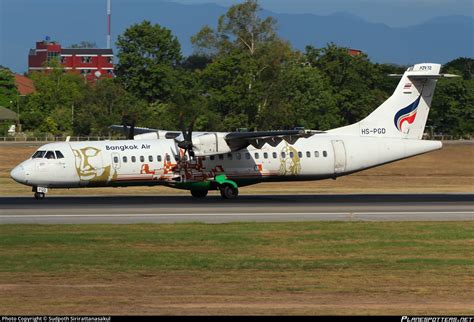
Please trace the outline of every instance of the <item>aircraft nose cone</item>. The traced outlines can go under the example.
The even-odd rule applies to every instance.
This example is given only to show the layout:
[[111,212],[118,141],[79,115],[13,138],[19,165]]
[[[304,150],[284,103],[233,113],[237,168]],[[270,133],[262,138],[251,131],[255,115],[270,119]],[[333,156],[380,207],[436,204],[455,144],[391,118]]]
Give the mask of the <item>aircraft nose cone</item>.
[[12,170],[10,174],[11,178],[20,183],[24,183],[26,179],[24,166],[20,165],[19,165]]

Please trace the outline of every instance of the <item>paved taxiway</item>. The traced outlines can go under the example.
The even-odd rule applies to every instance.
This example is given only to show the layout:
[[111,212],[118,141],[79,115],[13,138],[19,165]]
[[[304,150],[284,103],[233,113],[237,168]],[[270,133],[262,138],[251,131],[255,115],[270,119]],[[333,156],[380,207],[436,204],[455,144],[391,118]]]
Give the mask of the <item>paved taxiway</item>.
[[185,196],[112,196],[48,197],[43,200],[36,200],[31,197],[0,197],[0,224],[22,223],[57,224],[124,223],[161,223],[194,222],[219,223],[245,221],[273,222],[282,221],[315,221],[319,220],[330,221],[355,221],[359,220],[374,221],[474,221],[474,194],[392,194],[362,195],[279,195],[241,196],[236,200],[223,200],[218,196],[209,196],[203,200]]

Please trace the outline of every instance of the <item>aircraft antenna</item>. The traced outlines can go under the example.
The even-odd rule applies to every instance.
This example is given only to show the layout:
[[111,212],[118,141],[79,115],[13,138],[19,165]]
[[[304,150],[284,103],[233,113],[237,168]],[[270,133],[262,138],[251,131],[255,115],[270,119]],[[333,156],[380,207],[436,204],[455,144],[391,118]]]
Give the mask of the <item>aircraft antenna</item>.
[[111,47],[111,0],[107,0],[107,49],[110,49]]

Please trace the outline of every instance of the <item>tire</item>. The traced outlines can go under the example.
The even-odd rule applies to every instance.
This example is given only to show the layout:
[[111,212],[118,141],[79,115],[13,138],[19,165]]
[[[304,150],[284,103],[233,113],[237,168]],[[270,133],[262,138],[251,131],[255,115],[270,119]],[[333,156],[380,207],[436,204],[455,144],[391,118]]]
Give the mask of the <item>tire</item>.
[[191,195],[196,198],[205,198],[207,196],[208,192],[208,190],[191,190]]
[[40,200],[45,198],[45,194],[41,192],[36,192],[34,193],[34,197],[36,200]]
[[228,184],[224,184],[220,189],[221,195],[224,199],[233,199],[237,198],[238,194],[238,189]]

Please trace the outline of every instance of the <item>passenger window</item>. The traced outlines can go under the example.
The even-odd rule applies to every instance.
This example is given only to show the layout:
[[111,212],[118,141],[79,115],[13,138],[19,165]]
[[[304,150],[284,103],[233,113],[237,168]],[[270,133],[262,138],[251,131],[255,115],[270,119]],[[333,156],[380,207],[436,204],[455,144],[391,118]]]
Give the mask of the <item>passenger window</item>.
[[56,150],[55,152],[56,154],[56,158],[59,159],[64,158],[63,154],[59,151]]
[[259,159],[259,153],[256,152],[254,155],[255,157],[255,159]]
[[314,154],[316,158],[319,158],[319,152],[318,151],[314,151]]
[[286,153],[285,152],[281,152],[281,156],[284,160],[286,157]]
[[160,162],[162,161],[162,159],[161,155],[158,155],[157,157],[157,161]]
[[237,160],[241,160],[241,153],[237,152],[236,154],[236,158]]
[[149,162],[153,162],[153,156],[149,155],[151,156],[148,156],[148,158]]
[[44,154],[45,156],[46,151],[37,151],[33,154],[32,158],[43,158]]
[[53,151],[47,151],[45,157],[47,159],[55,159],[55,156]]
[[218,155],[219,160],[223,160],[224,159],[224,155],[223,154],[219,154],[221,155]]
[[140,156],[140,162],[144,163],[143,162],[145,161],[144,156]]
[[327,157],[327,151],[323,151],[323,156],[326,157]]
[[228,153],[227,156],[230,161],[231,159],[232,161],[233,157],[232,153]]
[[250,153],[245,153],[245,156],[248,161],[250,158]]
[[302,152],[299,151],[298,154],[299,158],[302,158]]
[[311,153],[308,151],[306,151],[306,157],[309,158],[311,157]]
[[127,163],[127,157],[126,156],[122,156],[124,157],[122,158],[124,163]]
[[277,152],[273,152],[272,154],[274,159],[278,158],[277,157]]
[[292,152],[290,152],[289,156],[290,154],[290,158],[293,158],[294,157],[294,153]]
[[132,162],[136,162],[136,157],[134,156],[132,156],[131,159]]
[[169,162],[170,162],[170,155],[166,155],[166,161]]
[[264,152],[263,157],[264,155],[264,159],[268,159],[268,153],[266,152]]
[[114,156],[113,161],[114,159],[114,163],[118,163],[119,162],[119,158],[116,156]]
[[214,160],[215,158],[214,154],[213,156],[212,154],[210,157],[210,160]]

